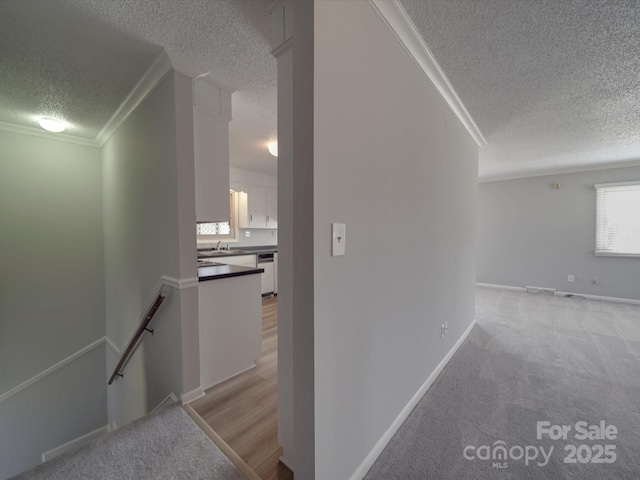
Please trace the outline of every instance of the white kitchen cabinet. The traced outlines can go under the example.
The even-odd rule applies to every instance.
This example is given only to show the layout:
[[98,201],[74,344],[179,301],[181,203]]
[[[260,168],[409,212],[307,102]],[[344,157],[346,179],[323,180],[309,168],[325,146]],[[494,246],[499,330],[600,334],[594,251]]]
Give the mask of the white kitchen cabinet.
[[196,221],[201,222],[222,222],[230,220],[229,188],[229,122],[231,118],[231,93],[205,79],[194,80],[194,158],[196,202]]
[[225,264],[232,265],[246,266],[256,268],[256,264],[257,260],[255,254],[251,254],[247,255],[240,255],[230,256],[216,257],[214,261]]
[[251,185],[248,193],[249,219],[249,228],[266,228],[267,226],[266,187],[255,185]]
[[278,252],[274,253],[274,260],[273,264],[274,272],[274,294],[278,294]]
[[247,196],[246,202],[239,202],[238,224],[239,228],[260,228],[277,229],[278,224],[277,220],[278,216],[277,197],[277,177],[273,175],[230,167],[230,185],[233,190],[237,192],[245,192]]
[[[246,210],[239,212],[239,228],[264,228],[277,229],[277,189],[272,187],[268,187],[257,185],[251,185],[247,187],[248,191],[247,197]],[[239,206],[242,210],[242,205]]]
[[249,275],[201,281],[198,285],[200,366],[200,380],[202,388],[206,389],[253,367],[262,352],[261,300],[258,294],[260,287],[260,274]]
[[265,270],[261,276],[261,291],[262,295],[274,293],[274,262],[268,262],[266,263],[260,263],[258,268],[262,268]]
[[267,228],[275,229],[278,225],[277,218],[278,214],[277,201],[277,188],[270,187],[266,187],[266,222]]

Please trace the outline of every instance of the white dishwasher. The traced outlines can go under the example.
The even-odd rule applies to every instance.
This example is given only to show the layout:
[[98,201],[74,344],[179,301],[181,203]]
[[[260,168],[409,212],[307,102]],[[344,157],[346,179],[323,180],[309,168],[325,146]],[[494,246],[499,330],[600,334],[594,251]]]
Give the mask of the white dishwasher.
[[261,275],[262,296],[266,296],[274,294],[275,289],[274,274],[274,253],[259,253],[257,256],[257,267],[265,270]]

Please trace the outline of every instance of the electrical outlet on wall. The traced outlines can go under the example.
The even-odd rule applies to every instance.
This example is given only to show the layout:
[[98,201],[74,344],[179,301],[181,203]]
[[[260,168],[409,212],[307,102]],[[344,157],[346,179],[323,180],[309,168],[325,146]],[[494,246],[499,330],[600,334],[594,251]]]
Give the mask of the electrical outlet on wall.
[[568,275],[568,282],[573,282],[575,281],[574,276],[575,275]]
[[448,322],[446,322],[441,325],[441,339],[442,339],[447,335],[448,331]]

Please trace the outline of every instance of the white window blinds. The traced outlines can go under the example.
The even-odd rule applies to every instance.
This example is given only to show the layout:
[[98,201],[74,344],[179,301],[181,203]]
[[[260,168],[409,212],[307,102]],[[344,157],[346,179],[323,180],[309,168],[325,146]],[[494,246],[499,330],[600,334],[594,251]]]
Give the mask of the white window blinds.
[[640,256],[640,181],[620,183],[595,185],[596,191],[596,255],[627,256]]

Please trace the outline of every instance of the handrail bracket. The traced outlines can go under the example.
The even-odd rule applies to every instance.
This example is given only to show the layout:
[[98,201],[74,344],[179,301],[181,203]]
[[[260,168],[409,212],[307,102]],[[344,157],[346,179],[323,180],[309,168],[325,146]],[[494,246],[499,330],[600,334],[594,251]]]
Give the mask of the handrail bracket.
[[149,324],[167,296],[167,291],[166,286],[162,284],[154,301],[128,344],[107,384],[111,385],[117,377],[123,378],[123,371],[128,361],[141,340],[141,338],[145,331],[154,334],[154,330],[149,328]]

